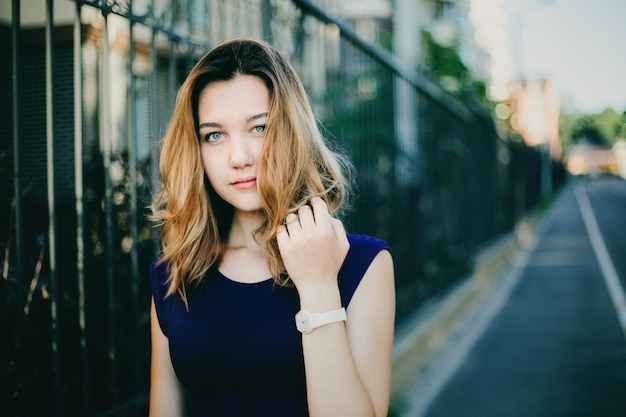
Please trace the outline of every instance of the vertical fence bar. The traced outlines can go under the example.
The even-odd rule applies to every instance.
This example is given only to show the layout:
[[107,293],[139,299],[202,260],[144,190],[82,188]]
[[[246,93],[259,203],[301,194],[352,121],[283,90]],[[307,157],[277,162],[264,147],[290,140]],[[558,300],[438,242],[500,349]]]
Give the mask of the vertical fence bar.
[[[138,184],[137,163],[137,148],[135,108],[136,102],[136,87],[134,71],[135,45],[134,31],[135,23],[129,20],[128,85],[127,130],[129,167],[130,229],[132,242],[131,253],[131,312],[133,320],[134,356],[134,380],[135,394],[139,393],[141,374],[139,348],[140,344],[139,335],[138,311],[139,289],[139,266],[138,245],[139,241],[138,224],[138,201],[137,188]],[[133,14],[133,1],[130,0],[129,7],[130,13]]]
[[46,28],[45,32],[46,64],[46,112],[47,180],[48,218],[48,246],[50,270],[49,274],[51,293],[51,322],[52,332],[51,336],[52,348],[52,370],[54,397],[54,408],[53,415],[62,415],[62,384],[60,348],[59,309],[59,284],[58,286],[56,247],[57,249],[56,228],[55,164],[54,139],[54,64],[53,60],[54,54],[54,16],[53,12],[54,0],[46,0]]
[[[15,223],[15,265],[16,269],[15,274],[20,285],[25,278],[23,234],[23,213],[21,171],[21,147],[20,140],[21,134],[20,111],[20,78],[21,56],[20,52],[21,46],[21,19],[20,0],[12,0],[12,75],[13,95],[12,99],[13,111],[13,154],[14,192],[14,207],[13,207]],[[8,279],[9,269],[9,257],[7,256],[5,260],[4,271],[4,279]]]
[[115,322],[116,312],[115,293],[113,248],[114,230],[112,199],[112,183],[110,174],[112,154],[111,120],[110,79],[109,14],[103,11],[102,56],[100,87],[100,93],[101,97],[100,132],[103,156],[104,194],[106,249],[105,247],[108,308],[108,330],[109,336],[108,349],[110,388],[111,399],[114,404],[118,402],[117,378],[117,364]]
[[83,415],[88,415],[90,400],[90,385],[88,359],[86,316],[85,269],[85,229],[84,206],[83,161],[83,116],[82,109],[83,105],[82,70],[82,7],[80,3],[76,3],[75,8],[74,31],[73,37],[74,43],[74,157],[75,183],[75,198],[77,223],[76,238],[77,247],[76,260],[78,295],[78,308],[80,351],[80,364],[82,373],[81,394],[81,405]]
[[[158,82],[158,68],[157,45],[157,30],[153,27],[151,32],[150,49],[150,65],[151,69],[149,83],[150,83],[149,104],[149,132],[151,140],[159,140],[161,133],[158,128],[159,112],[159,106],[158,93],[159,89]],[[157,188],[160,180],[159,169],[159,152],[156,146],[150,146],[151,170],[151,184]],[[159,251],[160,243],[160,233],[158,228],[154,227],[152,230],[153,244],[155,253]],[[152,13],[154,13],[155,7],[155,1],[151,0],[151,7]]]
[[[169,36],[169,47],[168,86],[168,112],[170,109],[171,105],[174,101],[176,95],[177,89],[176,71],[177,67],[176,58],[176,47],[177,45],[175,37]],[[178,15],[176,12],[176,8],[175,0],[170,0],[170,11],[171,9],[169,26],[174,27],[177,21]]]

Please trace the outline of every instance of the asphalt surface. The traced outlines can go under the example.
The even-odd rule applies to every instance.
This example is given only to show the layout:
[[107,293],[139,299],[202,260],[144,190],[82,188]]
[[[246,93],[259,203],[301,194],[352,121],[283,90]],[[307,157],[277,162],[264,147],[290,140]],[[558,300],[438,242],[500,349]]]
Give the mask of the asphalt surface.
[[572,181],[561,192],[535,231],[530,245],[517,256],[515,265],[471,311],[440,353],[428,364],[405,395],[404,417],[581,417],[626,416],[626,317],[623,290],[626,285],[626,181],[615,178],[600,178],[595,180]]

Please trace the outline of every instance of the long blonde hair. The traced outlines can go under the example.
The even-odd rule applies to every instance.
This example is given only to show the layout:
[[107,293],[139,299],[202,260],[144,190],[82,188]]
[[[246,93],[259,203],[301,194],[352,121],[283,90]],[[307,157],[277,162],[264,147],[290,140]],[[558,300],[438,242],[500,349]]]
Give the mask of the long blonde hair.
[[288,213],[295,211],[316,195],[325,200],[331,213],[336,213],[344,204],[348,189],[347,174],[352,169],[346,158],[330,148],[320,133],[305,91],[294,69],[278,51],[265,42],[249,39],[236,39],[217,46],[210,51],[196,64],[179,90],[174,111],[163,141],[160,163],[163,188],[153,201],[151,218],[161,226],[162,257],[159,262],[166,262],[169,276],[168,296],[177,291],[186,304],[186,285],[200,281],[212,266],[219,264],[232,222],[233,209],[216,194],[206,179],[202,163],[198,133],[198,104],[200,92],[211,82],[231,80],[239,75],[258,76],[266,85],[270,94],[270,107],[257,176],[258,189],[262,203],[263,221],[254,236],[265,245],[270,270],[277,285],[289,285],[289,279],[284,273],[276,239],[277,230]]

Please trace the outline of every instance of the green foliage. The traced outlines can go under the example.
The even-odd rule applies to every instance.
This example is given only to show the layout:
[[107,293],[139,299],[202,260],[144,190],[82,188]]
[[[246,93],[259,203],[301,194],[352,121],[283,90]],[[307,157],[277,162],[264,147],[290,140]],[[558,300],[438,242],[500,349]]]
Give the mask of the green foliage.
[[450,77],[458,81],[460,85],[467,85],[469,77],[469,70],[460,58],[455,48],[440,45],[434,41],[429,32],[423,32],[422,36],[425,53],[425,63],[431,74],[439,81],[445,80],[446,77]]
[[596,145],[608,145],[609,143],[603,132],[598,125],[597,116],[587,115],[583,115],[582,117],[578,118],[574,124],[572,131],[572,143]]
[[585,143],[596,145],[611,145],[621,138],[626,138],[626,111],[620,114],[611,109],[607,109],[602,112],[597,114],[583,114],[575,112],[562,112],[560,119],[560,135],[563,141],[564,147],[574,144]]
[[487,109],[492,109],[496,105],[488,98],[487,89],[485,81],[474,78],[470,69],[465,65],[458,52],[458,45],[444,46],[437,43],[429,32],[423,30],[422,35],[422,49],[424,52],[424,62],[425,70],[432,80],[438,84],[451,95],[463,102],[468,103],[478,103]]
[[615,127],[617,139],[618,140],[623,139],[621,140],[626,140],[626,110],[625,110],[620,119],[617,126]]
[[614,143],[618,132],[618,126],[621,126],[620,120],[622,119],[622,115],[619,114],[612,109],[607,109],[602,112],[596,116],[596,124],[601,132],[607,139],[610,143]]
[[572,141],[572,134],[576,120],[581,116],[577,113],[567,112],[561,111],[559,123],[559,133],[562,143],[564,149],[568,148]]
[[[329,85],[322,99],[325,107],[333,110],[322,120],[326,130],[351,150],[358,148],[365,145],[394,149],[393,132],[387,121],[392,119],[391,113],[394,107],[390,105],[392,98],[392,85],[390,75],[379,68],[358,76],[349,76]],[[362,92],[363,88],[359,86],[360,81],[367,81],[368,86],[366,93]],[[344,100],[350,96],[353,100]]]

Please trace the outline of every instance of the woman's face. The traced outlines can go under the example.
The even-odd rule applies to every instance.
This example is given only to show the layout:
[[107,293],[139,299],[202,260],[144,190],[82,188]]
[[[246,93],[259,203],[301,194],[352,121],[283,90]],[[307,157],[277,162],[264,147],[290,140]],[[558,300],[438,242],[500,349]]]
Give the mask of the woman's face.
[[232,80],[209,83],[200,93],[198,107],[200,145],[204,170],[209,182],[217,194],[237,211],[248,212],[258,211],[261,207],[261,202],[257,187],[257,177],[258,163],[262,148],[265,128],[267,122],[270,100],[268,88],[260,78],[248,75],[241,75]]

